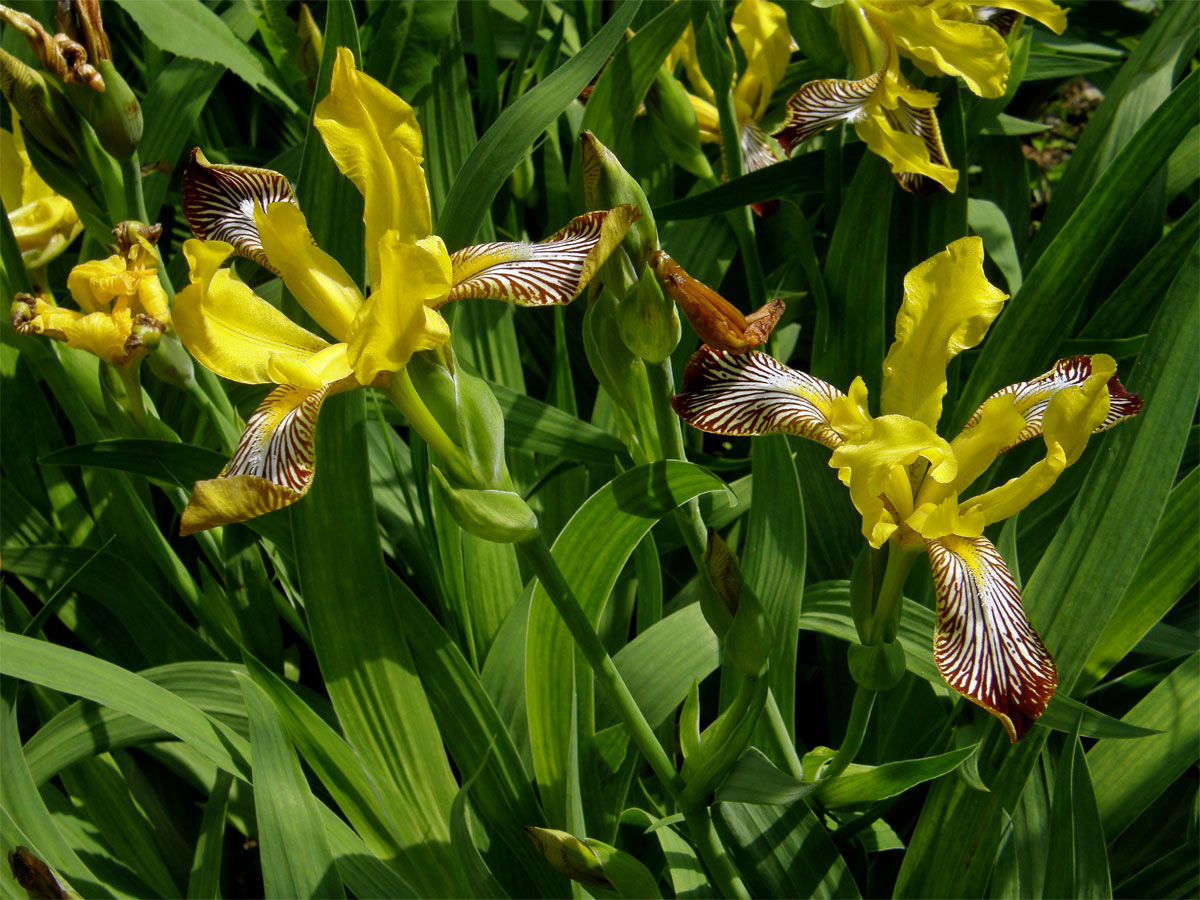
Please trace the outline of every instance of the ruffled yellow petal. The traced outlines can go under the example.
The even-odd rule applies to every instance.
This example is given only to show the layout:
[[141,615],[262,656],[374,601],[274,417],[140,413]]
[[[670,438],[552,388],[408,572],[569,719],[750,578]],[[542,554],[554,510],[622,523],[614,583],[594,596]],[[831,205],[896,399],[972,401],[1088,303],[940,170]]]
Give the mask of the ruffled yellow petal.
[[936,7],[905,3],[874,6],[869,15],[873,21],[884,23],[888,35],[902,53],[916,61],[921,68],[931,74],[942,73],[963,78],[970,90],[980,96],[992,98],[1004,96],[1009,68],[1008,49],[1004,38],[992,28],[970,21],[963,21],[941,15]]
[[325,398],[337,388],[321,387],[313,390],[292,386],[280,386],[269,394],[248,421],[233,458],[217,478],[195,482],[192,496],[181,517],[181,535],[187,535],[220,525],[243,521],[289,505],[303,497],[311,485],[315,468],[315,435],[318,413]]
[[113,365],[122,365],[130,359],[126,347],[132,331],[132,315],[126,308],[110,315],[100,312],[84,315],[68,323],[62,323],[61,330],[68,346],[86,351]]
[[352,51],[342,46],[338,50],[329,95],[316,106],[314,122],[338,168],[355,184],[363,196],[369,276],[372,290],[378,289],[381,276],[380,241],[388,230],[396,232],[400,241],[411,244],[432,234],[430,200],[422,163],[422,134],[412,107],[373,78],[356,69]]
[[433,348],[449,340],[450,334],[447,324],[433,307],[448,295],[452,282],[450,257],[440,239],[435,237],[417,244],[405,242],[394,232],[389,232],[380,240],[379,255],[382,267],[382,282],[361,307],[348,332],[349,358],[359,384],[370,385],[381,373],[398,371],[406,365],[414,352]]
[[983,271],[983,244],[979,237],[966,237],[953,242],[946,249],[911,269],[905,277],[903,302],[896,319],[896,336],[884,362],[881,409],[884,413],[910,416],[936,429],[947,389],[946,366],[961,351],[979,345],[1008,296],[989,283]]
[[352,321],[363,301],[362,295],[352,279],[335,259],[320,249],[307,227],[306,220],[298,206],[289,202],[277,202],[269,205],[265,211],[255,206],[254,216],[259,238],[266,255],[298,302],[319,325],[339,340],[344,340]]
[[127,265],[125,259],[119,255],[114,255],[102,260],[89,260],[75,266],[68,275],[67,286],[73,299],[79,307],[87,312],[105,311],[115,298],[128,295],[133,286],[126,274]]
[[1010,10],[1036,20],[1057,34],[1062,34],[1065,30],[1067,23],[1067,11],[1050,0],[1001,0],[997,2],[990,0],[970,0],[973,6],[995,7]]
[[839,478],[849,487],[853,503],[863,518],[862,533],[872,546],[879,547],[913,511],[912,475],[909,468],[921,458],[930,463],[927,477],[942,483],[952,482],[957,466],[949,444],[924,423],[906,417],[893,415],[876,418],[832,452],[829,464],[838,470]]
[[319,386],[323,380],[310,366],[314,357],[329,346],[327,342],[297,325],[220,265],[234,250],[230,244],[215,241],[205,242],[192,239],[185,242],[183,250],[189,264],[192,283],[177,294],[173,309],[176,330],[190,353],[210,370],[231,380],[250,384],[275,382],[271,372],[290,364],[298,371],[312,371],[312,376],[304,379],[308,386]]
[[1090,436],[1103,425],[1110,412],[1109,381],[1115,373],[1116,367],[1111,357],[1097,355],[1092,358],[1093,374],[1082,384],[1061,390],[1054,394],[1046,408],[1042,423],[1043,435],[1047,449],[1045,457],[1020,476],[965,502],[962,510],[978,509],[988,524],[1010,517],[1047,491],[1064,469],[1076,461],[1084,449]]
[[784,76],[794,44],[789,31],[786,13],[781,7],[767,0],[741,0],[734,11],[731,24],[736,39],[744,52],[747,65],[734,90],[735,100],[748,106],[750,119],[756,121],[763,116],[773,92]]
[[33,201],[13,210],[8,216],[19,248],[29,268],[36,268],[48,262],[64,250],[71,240],[82,231],[82,225],[71,203],[63,197],[56,195]]

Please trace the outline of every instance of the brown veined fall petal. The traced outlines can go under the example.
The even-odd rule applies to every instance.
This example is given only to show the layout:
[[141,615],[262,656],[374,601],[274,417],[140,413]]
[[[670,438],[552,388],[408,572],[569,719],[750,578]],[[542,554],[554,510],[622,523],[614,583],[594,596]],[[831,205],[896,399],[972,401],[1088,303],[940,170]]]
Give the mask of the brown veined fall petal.
[[210,164],[199,148],[195,148],[182,180],[183,210],[193,234],[199,239],[223,241],[230,244],[238,254],[248,257],[276,274],[278,270],[269,261],[262,247],[254,212],[256,206],[265,212],[272,202],[296,202],[291,186],[285,176],[272,170],[234,165]]
[[747,174],[761,169],[781,161],[779,156],[765,134],[756,122],[748,120],[742,128],[740,138],[741,150],[744,170]]
[[575,218],[552,236],[540,242],[496,242],[466,247],[452,254],[453,287],[445,299],[433,305],[438,308],[454,300],[470,298],[488,298],[502,300],[523,306],[565,305],[577,297],[640,214],[635,206],[624,204],[613,209],[593,211]]
[[672,405],[678,415],[698,430],[729,435],[795,434],[833,448],[844,442],[830,424],[829,417],[834,400],[844,395],[834,387],[805,373],[784,366],[768,355],[760,352],[735,354],[705,345],[694,354],[685,371],[682,393],[672,398]]
[[986,537],[967,538],[953,535],[926,542],[937,593],[937,620],[934,637],[934,659],[947,685],[998,717],[1013,742],[1021,739],[1045,710],[1058,685],[1055,662],[1024,612],[1018,589],[1001,555]]
[[[1050,371],[1029,381],[1009,385],[989,397],[972,415],[963,428],[964,433],[980,423],[990,403],[996,398],[1012,396],[1012,404],[1025,421],[1025,426],[1012,442],[1000,449],[1000,453],[1042,433],[1043,418],[1050,401],[1059,391],[1085,383],[1094,373],[1093,355],[1079,355],[1059,360]],[[1140,396],[1125,389],[1117,376],[1113,375],[1107,383],[1109,395],[1109,412],[1093,433],[1099,433],[1139,413],[1143,404]]]
[[793,147],[815,135],[832,128],[841,122],[856,122],[865,115],[865,105],[879,85],[884,73],[880,71],[860,80],[819,79],[803,85],[786,103],[787,116],[781,128],[772,135],[789,156]]
[[313,390],[291,385],[283,385],[271,391],[249,419],[231,461],[216,478],[196,482],[191,499],[182,514],[180,534],[185,536],[220,525],[243,521],[290,505],[303,497],[311,485],[315,468],[315,433],[318,414],[325,397],[346,388],[336,383]]
[[665,252],[656,251],[650,255],[650,266],[659,280],[666,296],[679,305],[693,328],[705,344],[732,353],[744,353],[765,343],[784,311],[784,302],[775,298],[748,316],[744,314],[714,290],[691,276]]

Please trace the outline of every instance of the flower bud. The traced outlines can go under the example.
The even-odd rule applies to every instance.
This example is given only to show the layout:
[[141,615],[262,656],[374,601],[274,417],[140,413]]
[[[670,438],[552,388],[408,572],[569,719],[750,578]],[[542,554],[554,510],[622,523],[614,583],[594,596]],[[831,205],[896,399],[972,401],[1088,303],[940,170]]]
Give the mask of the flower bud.
[[643,268],[639,281],[617,306],[617,321],[622,340],[633,354],[648,362],[658,363],[668,358],[678,344],[681,334],[680,322],[674,303],[666,298],[656,278],[647,268]]
[[643,269],[651,254],[658,249],[658,235],[651,208],[640,185],[621,165],[616,156],[609,150],[589,131],[585,130],[580,134],[583,183],[588,207],[593,210],[608,209],[626,203],[634,205],[642,214],[626,232],[622,245],[632,264],[634,276]]
[[480,489],[456,484],[434,464],[432,470],[442,492],[445,503],[457,523],[468,533],[496,543],[515,543],[532,539],[538,532],[538,521],[535,513],[515,490],[498,488]]
[[585,843],[573,835],[562,831],[531,826],[522,826],[536,847],[553,867],[579,883],[614,890],[613,884],[604,876],[604,868],[595,854]]
[[681,307],[689,322],[705,344],[735,354],[741,354],[765,343],[784,311],[784,302],[779,299],[773,299],[748,317],[711,288],[691,276],[665,252],[659,251],[651,255],[650,264],[664,290],[665,294]]
[[48,81],[44,76],[5,51],[0,50],[0,90],[21,119],[27,142],[34,142],[64,162],[73,165],[79,158],[78,141],[82,126],[78,115],[57,86]]
[[[730,617],[737,613],[743,584],[740,565],[736,556],[719,534],[714,529],[708,528],[708,542],[703,555],[702,560],[714,593],[722,602]],[[720,630],[710,621],[710,627],[721,637],[730,624],[731,619],[724,620]]]
[[767,664],[773,643],[765,613],[753,591],[743,588],[737,611],[724,640],[726,655],[740,671],[751,676],[761,675]]
[[898,641],[867,646],[852,643],[848,648],[848,662],[850,673],[857,684],[864,688],[876,691],[886,691],[896,686],[904,676],[906,671],[906,657],[902,646]]
[[635,382],[638,376],[637,368],[644,364],[629,349],[622,338],[617,320],[618,302],[610,291],[604,290],[590,302],[584,320],[584,344],[589,363],[600,384],[609,394],[616,405],[631,415],[636,411]]
[[132,90],[110,60],[100,60],[96,65],[104,80],[105,88],[99,92],[75,86],[68,87],[68,94],[76,107],[92,126],[103,149],[120,162],[128,160],[138,148],[143,130],[143,120],[140,105]]
[[666,67],[662,67],[657,74],[647,99],[647,106],[652,114],[650,118],[655,136],[661,148],[673,162],[685,170],[701,178],[713,178],[713,170],[700,145],[698,126],[694,108],[684,88]]
[[147,363],[156,377],[165,382],[181,389],[185,389],[195,382],[193,360],[176,336],[163,334],[156,349],[147,357]]

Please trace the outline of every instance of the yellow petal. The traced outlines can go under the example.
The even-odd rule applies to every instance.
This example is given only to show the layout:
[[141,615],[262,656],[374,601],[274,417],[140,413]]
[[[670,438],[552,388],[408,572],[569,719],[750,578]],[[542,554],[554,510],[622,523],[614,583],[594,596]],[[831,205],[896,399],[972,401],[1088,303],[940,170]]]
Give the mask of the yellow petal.
[[1000,719],[1013,742],[1019,740],[1045,710],[1057,686],[1056,664],[1024,612],[1016,583],[996,548],[986,538],[950,536],[927,542],[937,596],[937,621],[934,638],[934,661],[947,684]]
[[[8,216],[19,248],[23,254],[32,251],[43,251],[53,242],[60,252],[70,240],[82,230],[82,226],[72,204],[64,198],[56,195],[28,203],[10,212]],[[52,256],[43,256],[37,265],[44,265]]]
[[992,5],[1011,10],[1034,19],[1044,25],[1057,34],[1062,34],[1065,30],[1067,22],[1067,11],[1050,0],[1002,0],[994,3],[990,0],[976,0],[983,5]]
[[128,296],[133,283],[126,275],[126,260],[117,254],[102,260],[89,260],[74,266],[68,276],[67,285],[73,299],[86,312],[105,311],[115,298]]
[[122,365],[129,361],[129,354],[125,348],[132,331],[132,316],[126,308],[110,315],[102,312],[88,314],[63,324],[61,329],[68,346],[86,351],[113,365]]
[[636,206],[624,204],[611,210],[598,210],[577,217],[552,236],[538,243],[516,242],[498,242],[468,247],[451,254],[453,287],[442,303],[472,297],[498,299],[524,306],[539,306],[568,303],[575,299],[614,249],[619,245],[629,227],[640,216]]
[[990,284],[983,273],[983,244],[979,237],[966,237],[953,242],[947,249],[914,267],[905,277],[903,301],[896,322],[896,337],[884,362],[881,408],[884,413],[910,416],[936,429],[947,387],[946,366],[961,351],[978,345],[1002,308],[1007,295]]
[[398,371],[406,365],[414,352],[435,347],[449,340],[449,327],[433,307],[446,297],[451,287],[450,259],[439,239],[415,244],[403,242],[395,232],[388,232],[380,241],[379,252],[382,268],[382,282],[361,307],[348,332],[349,358],[360,385],[371,384],[381,373]]
[[231,461],[217,478],[195,482],[192,496],[181,517],[181,535],[187,535],[219,525],[243,521],[289,505],[303,497],[311,485],[315,468],[315,432],[319,410],[331,388],[323,387],[312,390],[291,386],[280,386],[268,395],[248,421]]
[[861,376],[856,376],[845,397],[840,396],[832,402],[829,418],[831,425],[842,438],[849,438],[858,433],[870,423],[871,417],[868,407],[868,390]]
[[22,177],[24,164],[21,158],[13,133],[0,128],[0,200],[8,214],[24,205],[22,197]]
[[839,470],[839,478],[850,488],[852,501],[863,518],[862,534],[877,548],[914,509],[909,466],[923,458],[931,465],[926,477],[942,483],[952,482],[957,466],[949,444],[924,423],[903,416],[891,415],[876,418],[833,451],[829,464]]
[[329,346],[327,342],[297,325],[220,265],[233,251],[232,245],[216,241],[204,242],[192,239],[185,242],[183,250],[189,264],[192,283],[177,294],[173,308],[175,328],[190,353],[211,371],[231,380],[249,384],[273,382],[271,368],[281,366],[280,359],[307,367],[314,356]]
[[886,9],[872,7],[871,16],[885,23],[890,36],[902,53],[922,65],[922,69],[930,69],[952,76],[961,76],[971,91],[980,96],[992,98],[1004,96],[1009,68],[1008,49],[1004,38],[993,29],[983,25],[942,16],[936,8],[915,4],[889,4]]
[[679,62],[683,63],[692,90],[714,110],[715,94],[702,73],[697,52],[694,29],[690,21],[680,38],[663,64],[673,73]]
[[373,78],[357,70],[351,50],[341,46],[337,54],[329,95],[316,106],[314,122],[338,168],[353,181],[363,196],[370,284],[373,291],[380,285],[381,269],[379,242],[387,230],[395,231],[403,242],[411,244],[432,234],[430,200],[422,163],[422,134],[412,107]]
[[1046,492],[1065,468],[1075,462],[1083,451],[1091,434],[1101,429],[1110,412],[1109,381],[1115,373],[1116,366],[1111,357],[1098,354],[1092,358],[1092,374],[1084,383],[1058,391],[1050,399],[1042,419],[1042,429],[1046,447],[1046,456],[1021,475],[964,503],[963,510],[978,508],[988,524],[1010,517]]
[[141,312],[160,321],[165,325],[171,324],[171,318],[169,300],[155,270],[146,270],[136,280],[136,295],[135,312]]
[[982,514],[976,508],[962,509],[955,494],[950,493],[939,503],[928,502],[918,503],[912,514],[905,519],[906,524],[927,541],[953,535],[965,537],[977,537],[982,534],[985,524]]
[[793,47],[785,10],[768,0],[741,0],[735,9],[732,18],[732,30],[746,57],[746,68],[734,89],[735,99],[749,106],[749,118],[758,121],[766,111],[771,95],[784,76]]
[[335,259],[319,248],[307,227],[306,220],[298,206],[289,202],[276,202],[269,205],[265,211],[255,206],[254,217],[262,247],[273,266],[302,307],[319,325],[336,338],[344,340],[352,321],[363,301],[362,295],[352,279]]
[[952,192],[957,188],[958,171],[948,164],[936,117],[932,111],[938,96],[911,87],[902,77],[889,72],[864,109],[864,116],[855,122],[856,132],[871,151],[889,162],[902,187],[909,191],[927,192],[917,177],[922,177],[941,185]]
[[722,139],[718,109],[710,102],[692,93],[687,93],[687,97],[692,106],[696,117],[700,140],[704,142],[717,142]]

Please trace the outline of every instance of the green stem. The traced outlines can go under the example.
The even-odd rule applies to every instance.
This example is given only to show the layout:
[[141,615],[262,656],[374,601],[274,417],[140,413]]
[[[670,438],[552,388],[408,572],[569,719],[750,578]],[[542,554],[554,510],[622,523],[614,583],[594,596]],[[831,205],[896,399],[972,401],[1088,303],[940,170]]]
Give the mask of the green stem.
[[126,217],[143,223],[152,224],[148,221],[142,186],[142,176],[138,153],[135,151],[130,158],[121,164]]
[[591,668],[596,679],[608,693],[632,739],[672,798],[676,797],[683,788],[682,780],[623,680],[614,663],[565,579],[540,531],[532,540],[517,545],[530,565]]
[[417,433],[446,463],[455,479],[467,486],[475,485],[477,480],[470,464],[462,450],[446,433],[419,396],[406,369],[402,369],[392,375],[383,390]]
[[858,685],[854,698],[851,713],[843,743],[834,756],[824,767],[820,777],[822,781],[834,778],[842,773],[856,757],[861,747],[869,721],[875,698],[877,692]]
[[888,557],[885,572],[873,610],[868,645],[894,641],[897,632],[903,587],[912,566],[919,553],[902,549],[899,545],[893,543],[888,546]]
[[140,379],[140,368],[143,360],[139,359],[127,366],[113,366],[122,383],[125,391],[125,400],[124,407],[142,431],[147,431],[148,421]]
[[726,853],[713,825],[710,812],[707,807],[702,807],[697,811],[685,814],[685,821],[688,826],[690,835],[723,897],[728,898],[747,898],[751,896],[734,865]]
[[786,762],[789,772],[794,778],[803,779],[802,763],[791,738],[788,733],[776,700],[772,692],[768,691],[765,709],[769,734],[775,742],[778,750]]

